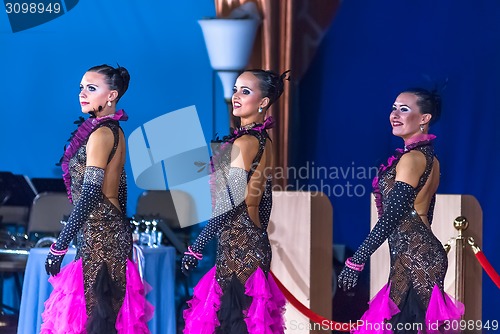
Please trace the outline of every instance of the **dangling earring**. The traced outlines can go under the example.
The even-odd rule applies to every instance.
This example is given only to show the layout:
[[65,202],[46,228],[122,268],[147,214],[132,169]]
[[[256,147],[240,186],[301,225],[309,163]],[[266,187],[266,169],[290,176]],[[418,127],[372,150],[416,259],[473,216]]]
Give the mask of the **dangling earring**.
[[108,107],[111,107],[112,105],[111,101],[108,101],[107,104]]
[[261,107],[259,107],[258,112],[261,113],[263,112],[263,108]]
[[420,126],[420,131],[423,132],[424,132],[424,126],[422,123]]

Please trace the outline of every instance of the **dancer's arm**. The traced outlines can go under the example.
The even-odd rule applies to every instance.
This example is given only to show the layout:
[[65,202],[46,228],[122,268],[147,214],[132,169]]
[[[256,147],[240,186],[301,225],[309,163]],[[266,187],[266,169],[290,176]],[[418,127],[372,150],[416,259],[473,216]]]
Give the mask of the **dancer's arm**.
[[249,136],[244,136],[237,139],[234,143],[231,150],[231,167],[229,171],[226,188],[219,192],[216,199],[214,211],[211,218],[201,232],[195,241],[189,248],[182,260],[182,269],[185,274],[190,270],[196,267],[202,256],[205,246],[232,217],[237,207],[245,200],[247,183],[248,172],[251,168],[252,158],[256,154],[254,149],[255,143],[248,139]]
[[364,265],[370,257],[390,235],[405,216],[406,217],[413,209],[416,196],[415,189],[425,168],[425,157],[419,152],[414,152],[418,154],[404,154],[398,164],[396,170],[396,181],[392,189],[388,195],[388,204],[379,220],[361,245],[348,262],[339,276],[339,285],[345,290],[349,290],[357,284],[358,276]]
[[112,137],[111,131],[100,128],[93,133],[89,138],[87,145],[87,166],[85,170],[84,178],[80,198],[73,209],[68,221],[62,230],[57,240],[51,247],[45,263],[47,274],[55,275],[59,273],[60,269],[61,263],[70,243],[88,218],[92,211],[102,199],[102,188],[104,180],[105,169],[114,141],[114,137],[109,138],[109,133]]

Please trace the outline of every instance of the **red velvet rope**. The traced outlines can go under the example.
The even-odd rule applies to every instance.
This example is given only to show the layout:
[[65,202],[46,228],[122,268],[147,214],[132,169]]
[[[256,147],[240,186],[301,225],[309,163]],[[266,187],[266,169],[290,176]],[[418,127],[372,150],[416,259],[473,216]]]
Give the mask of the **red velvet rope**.
[[305,306],[293,296],[290,292],[279,280],[272,272],[269,272],[275,281],[277,285],[286,298],[290,304],[305,316],[312,321],[322,326],[322,328],[330,328],[328,329],[344,332],[349,332],[355,329],[355,323],[347,323],[335,322],[315,313]]
[[[348,332],[351,330],[355,329],[355,323],[345,323],[335,322],[313,312],[296,299],[284,285],[279,280],[272,272],[270,272],[277,285],[284,295],[290,304],[310,320],[322,326],[329,326],[330,329],[343,332]],[[475,255],[477,259],[485,271],[495,284],[500,288],[500,276],[492,266],[482,251],[478,251]]]
[[490,262],[488,261],[486,257],[482,251],[478,251],[475,255],[477,259],[485,271],[492,280],[497,286],[500,290],[500,276],[492,266]]

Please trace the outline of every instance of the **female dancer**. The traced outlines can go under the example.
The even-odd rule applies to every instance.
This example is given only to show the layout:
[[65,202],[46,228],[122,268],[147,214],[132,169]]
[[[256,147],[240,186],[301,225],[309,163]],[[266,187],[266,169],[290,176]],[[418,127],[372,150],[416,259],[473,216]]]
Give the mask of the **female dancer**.
[[189,308],[184,312],[185,324],[184,333],[225,333],[229,334],[252,333],[269,333],[278,334],[284,332],[283,316],[285,300],[269,273],[271,260],[271,249],[267,232],[272,203],[272,144],[266,131],[272,124],[272,118],[265,118],[266,111],[282,94],[286,72],[280,75],[270,71],[258,70],[249,70],[242,73],[236,81],[232,99],[234,115],[241,119],[241,127],[230,137],[225,139],[218,154],[214,155],[213,161],[216,192],[213,216],[183,258],[182,269],[186,273],[197,266],[198,260],[201,260],[203,250],[208,241],[217,235],[218,241],[216,264],[200,281],[194,290],[193,299],[188,302]]
[[442,289],[448,264],[447,255],[441,243],[433,234],[431,228],[436,191],[439,184],[440,173],[439,162],[434,153],[432,142],[435,136],[428,133],[430,123],[436,121],[441,112],[441,100],[437,94],[421,89],[410,89],[401,93],[394,102],[390,116],[393,135],[403,138],[405,146],[404,150],[398,150],[395,156],[389,158],[387,166],[381,166],[378,175],[373,183],[379,217],[378,222],[352,257],[346,260],[346,265],[339,276],[339,284],[345,291],[357,285],[358,275],[373,252],[388,238],[390,250],[391,266],[388,283],[370,303],[369,310],[362,316],[363,323],[355,333],[377,333],[373,328],[385,329],[393,333],[445,332],[454,327],[450,322],[459,320],[464,310],[462,305],[453,301]]
[[[82,123],[72,137],[62,159],[63,176],[67,189],[69,198],[75,205],[67,223],[50,249],[45,266],[54,290],[45,304],[41,334],[94,333],[149,333],[146,323],[152,316],[153,308],[144,298],[144,287],[136,267],[131,261],[132,247],[132,237],[130,225],[126,217],[126,177],[124,169],[126,147],[124,135],[117,121],[125,121],[128,117],[123,110],[116,111],[116,104],[128,88],[130,76],[126,68],[101,65],[90,68],[81,79],[79,96],[82,112],[93,116]],[[70,243],[78,232],[77,253],[75,260],[60,271],[61,263]]]

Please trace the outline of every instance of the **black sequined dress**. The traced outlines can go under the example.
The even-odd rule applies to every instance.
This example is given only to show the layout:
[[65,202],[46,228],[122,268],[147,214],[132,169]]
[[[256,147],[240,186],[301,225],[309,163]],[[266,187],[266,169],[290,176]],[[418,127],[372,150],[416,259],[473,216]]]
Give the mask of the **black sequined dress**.
[[[422,220],[417,212],[413,207],[398,223],[388,238],[390,253],[390,271],[388,284],[382,288],[370,303],[370,309],[362,316],[366,326],[360,326],[356,333],[377,333],[373,328],[383,328],[389,331],[382,333],[448,333],[447,328],[451,328],[452,320],[459,320],[464,310],[463,305],[453,299],[444,292],[444,280],[448,265],[447,254],[443,246],[430,229]],[[379,170],[377,190],[375,194],[379,196],[379,217],[389,205],[388,200],[395,183],[397,163],[402,155],[412,150],[419,151],[425,156],[426,162],[425,170],[415,190],[416,196],[426,183],[432,170],[435,157],[432,141],[433,135],[428,136],[432,139],[419,141],[407,146],[405,150],[400,150],[390,161],[389,166],[384,166]],[[428,222],[432,223],[435,198],[434,194],[427,214]],[[379,327],[371,326],[378,322]]]
[[[186,326],[183,333],[223,333],[227,334],[262,333],[280,334],[284,332],[284,322],[283,318],[285,299],[269,273],[272,255],[267,231],[272,205],[272,177],[267,178],[259,206],[260,228],[255,224],[249,216],[245,200],[240,203],[231,203],[237,196],[233,194],[242,189],[243,193],[261,159],[268,137],[264,124],[263,126],[239,133],[230,139],[230,143],[242,135],[250,135],[256,137],[259,143],[259,150],[253,161],[251,170],[247,172],[240,168],[230,167],[230,146],[227,141],[215,160],[216,178],[216,209],[223,207],[222,211],[230,213],[216,216],[211,219],[198,238],[205,242],[213,236],[218,236],[216,266],[203,277],[195,288],[193,298],[184,314]],[[230,189],[236,189],[231,197],[223,196],[218,192],[226,192],[225,182],[229,182]]]
[[[153,308],[145,299],[144,285],[140,278],[135,264],[131,261],[132,247],[132,234],[129,222],[124,215],[126,211],[127,188],[125,170],[123,169],[120,177],[118,193],[119,209],[102,193],[93,195],[98,199],[91,209],[90,213],[77,234],[77,254],[74,261],[62,269],[60,273],[49,280],[55,289],[45,304],[46,308],[42,316],[44,322],[41,333],[131,333],[149,333],[146,323],[152,316]],[[114,135],[114,145],[108,160],[108,164],[115,154],[119,141],[121,128],[116,120],[108,120],[93,127],[74,155],[69,160],[68,166],[71,179],[71,197],[74,203],[79,203],[83,183],[93,179],[87,170],[86,142],[91,133],[101,127],[108,127]],[[95,182],[102,182],[96,176]],[[75,210],[80,206],[75,205]]]

